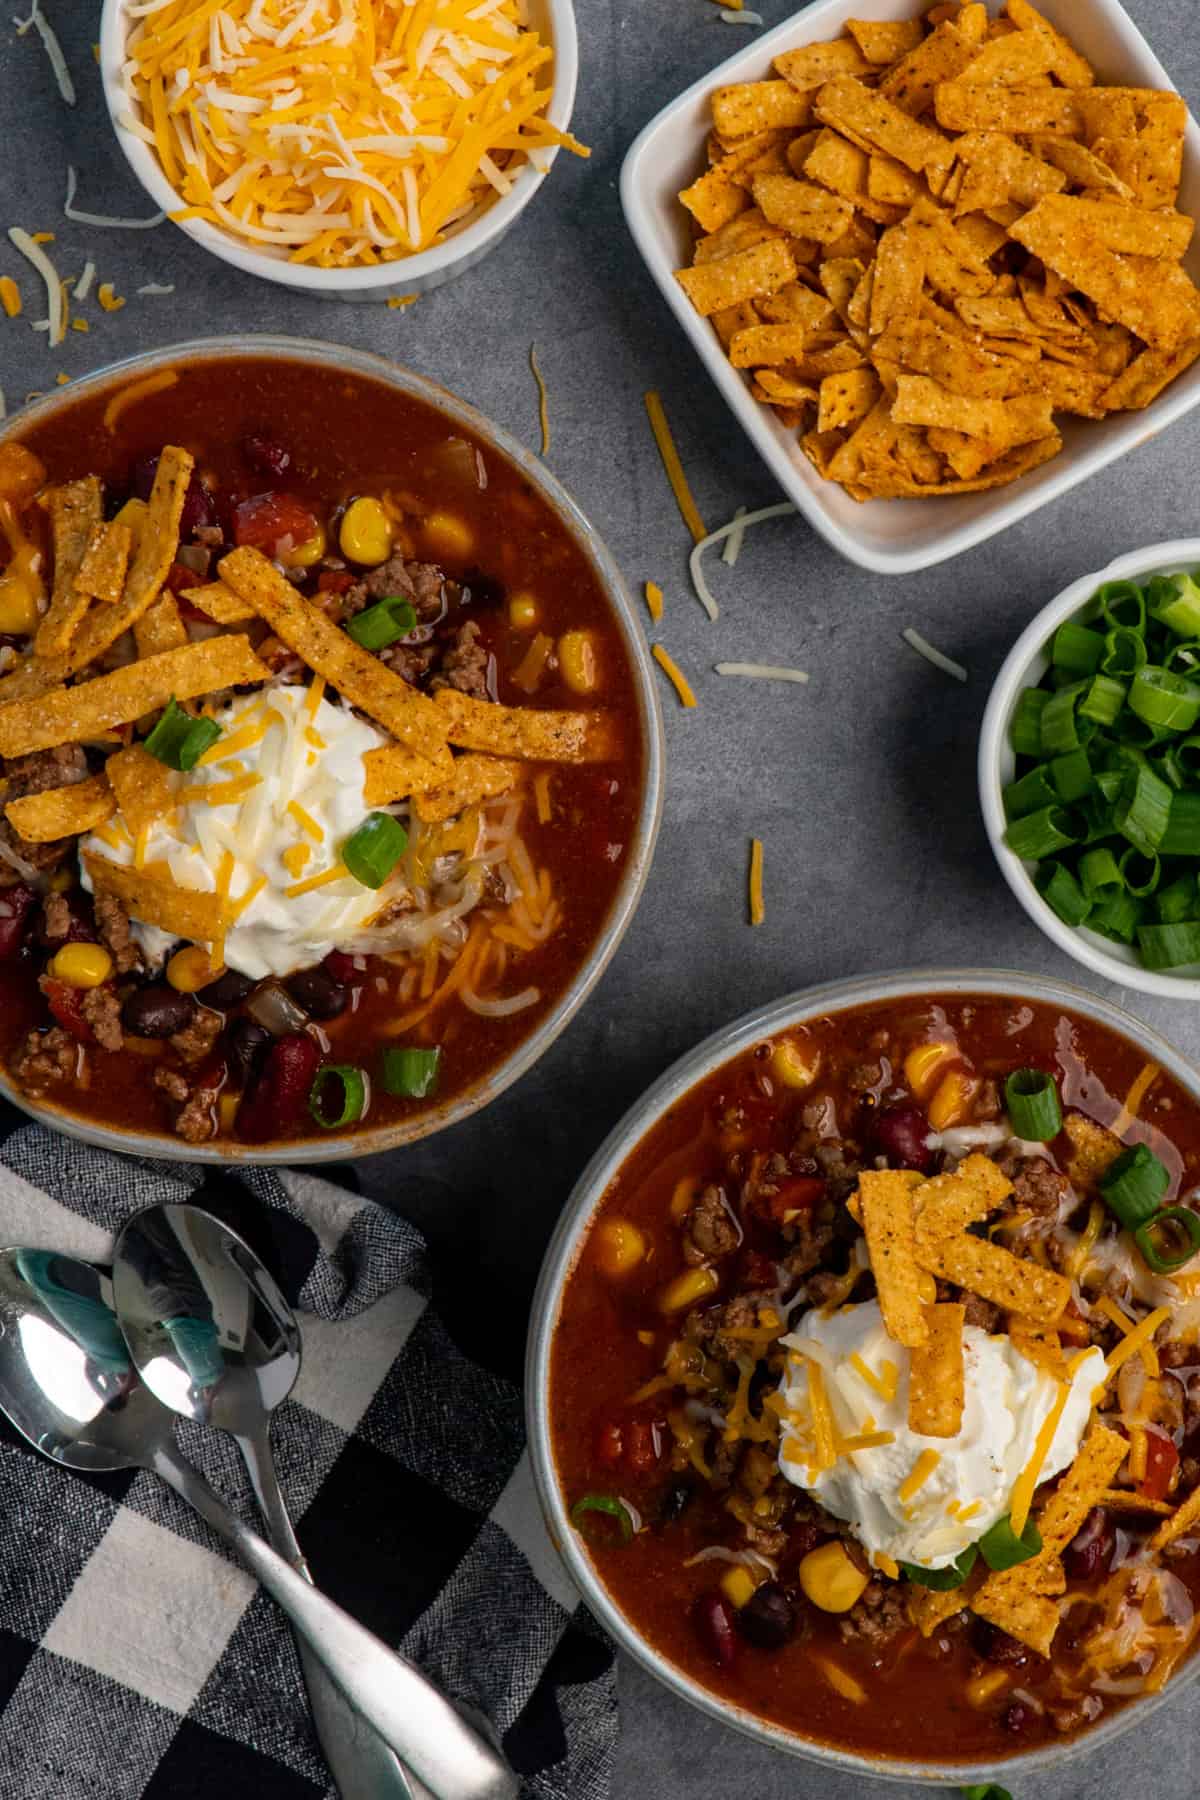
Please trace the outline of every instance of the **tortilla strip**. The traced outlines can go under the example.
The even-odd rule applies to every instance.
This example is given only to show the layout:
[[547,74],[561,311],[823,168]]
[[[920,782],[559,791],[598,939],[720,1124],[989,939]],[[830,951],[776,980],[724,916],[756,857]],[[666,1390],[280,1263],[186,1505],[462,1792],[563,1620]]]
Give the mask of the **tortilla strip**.
[[47,479],[47,470],[41,460],[23,444],[10,440],[0,445],[0,505],[23,507],[33,500]]
[[914,1252],[914,1217],[913,1184],[908,1174],[898,1170],[865,1171],[860,1175],[858,1191],[864,1231],[885,1327],[892,1340],[913,1349],[928,1342],[929,1328],[920,1298],[921,1278]]
[[1077,1455],[1038,1516],[1037,1525],[1043,1545],[1039,1554],[1016,1567],[989,1575],[970,1600],[971,1609],[1043,1655],[1048,1657],[1061,1612],[1054,1597],[1066,1591],[1061,1554],[1077,1533],[1100,1493],[1108,1489],[1128,1451],[1128,1439],[1098,1423],[1091,1426]]
[[617,751],[611,718],[607,714],[513,708],[468,697],[451,688],[443,688],[437,693],[436,702],[448,741],[456,746],[502,757],[572,763],[611,761]]
[[953,147],[938,131],[919,122],[877,92],[873,92],[853,77],[843,77],[827,83],[817,94],[813,110],[818,120],[839,130],[861,147],[883,152],[918,175],[929,169],[946,177],[953,161]]
[[737,332],[731,341],[729,351],[732,366],[739,369],[782,365],[793,361],[803,355],[806,341],[812,334],[806,326],[794,324],[759,324]]
[[1164,388],[1200,356],[1200,335],[1172,351],[1146,349],[1127,366],[1104,391],[1101,397],[1102,408],[1109,410],[1136,410],[1148,406]]
[[811,110],[811,95],[797,90],[786,78],[728,85],[717,89],[712,96],[712,115],[716,130],[722,139],[731,139],[773,128],[800,128],[807,123]]
[[756,177],[753,186],[754,201],[768,221],[797,237],[810,237],[823,244],[833,243],[845,233],[853,218],[854,208],[851,203],[820,185],[783,174],[767,174]]
[[766,321],[777,324],[803,325],[811,333],[824,332],[835,326],[836,316],[834,307],[826,297],[796,281],[758,303],[757,313],[752,312],[745,329],[758,322],[758,313]]
[[47,843],[89,831],[106,822],[116,812],[116,800],[103,773],[76,784],[29,795],[6,803],[5,811],[8,821],[26,842]]
[[364,756],[364,804],[369,807],[379,807],[442,787],[454,776],[455,760],[447,746],[443,743],[427,756],[419,755],[400,746],[387,746],[366,752]]
[[872,64],[886,66],[897,61],[920,43],[923,36],[923,24],[920,19],[888,20],[878,21],[852,18],[845,21],[845,30],[854,39],[866,60]]
[[1018,1258],[999,1245],[963,1232],[953,1238],[944,1238],[924,1212],[917,1218],[915,1238],[917,1263],[936,1276],[950,1280],[998,1306],[1039,1324],[1053,1324],[1060,1316],[1070,1297],[1070,1282],[1065,1276]]
[[965,1399],[964,1350],[963,1335],[965,1308],[960,1302],[929,1305],[923,1310],[929,1336],[927,1342],[914,1348],[911,1354],[907,1423],[911,1431],[927,1436],[955,1437],[961,1429]]
[[997,131],[1013,134],[1036,132],[1057,132],[1078,136],[1083,130],[1083,120],[1074,90],[1030,84],[980,86],[962,80],[941,83],[934,92],[937,123],[950,132]]
[[1009,399],[975,398],[952,392],[925,375],[900,375],[891,416],[899,424],[931,426],[961,431],[986,441],[996,455],[1013,446],[1042,439],[1053,429],[1051,402],[1042,394],[1022,394]]
[[189,641],[175,598],[170,592],[164,589],[157,598],[134,625],[134,638],[139,657],[143,659],[185,646]]
[[1086,87],[1094,84],[1095,76],[1090,64],[1034,7],[1029,0],[1008,0],[1004,11],[1020,30],[1034,33],[1052,46],[1055,60],[1048,66],[1064,86],[1070,88]]
[[1187,1532],[1195,1525],[1200,1524],[1200,1488],[1195,1488],[1190,1495],[1157,1530],[1149,1545],[1151,1552],[1158,1552]]
[[817,430],[821,433],[854,425],[869,413],[879,397],[880,385],[874,370],[863,368],[825,376],[820,386]]
[[245,624],[258,616],[254,607],[236,595],[222,581],[218,581],[185,589],[188,604],[196,607],[215,622],[224,625]]
[[1052,134],[1034,134],[1030,141],[1033,153],[1062,171],[1074,186],[1100,192],[1111,192],[1126,200],[1135,200],[1134,189],[1125,182],[1092,150],[1072,139]]
[[94,661],[140,618],[160,592],[178,547],[180,519],[195,461],[186,450],[168,445],[161,455],[148,508],[123,595],[117,604],[92,609],[81,625],[65,657],[65,666],[58,678],[78,671]]
[[521,766],[517,763],[487,756],[468,754],[455,759],[452,780],[444,786],[417,794],[414,798],[414,810],[418,819],[427,824],[440,823],[479,801],[509,791],[522,777]]
[[797,268],[792,252],[780,237],[772,237],[718,260],[675,272],[675,277],[699,312],[706,317],[720,309],[773,293],[797,278]]
[[1110,251],[1147,257],[1177,260],[1184,255],[1192,238],[1195,222],[1189,216],[1173,211],[1154,211],[1116,201],[1098,200],[1075,196],[1058,195],[1045,200],[1045,217],[1061,224],[1064,236],[1070,231],[1083,232]]
[[216,637],[135,662],[88,682],[16,703],[0,710],[0,756],[17,756],[88,738],[109,727],[131,723],[175,698],[183,701],[226,687],[269,680],[270,672],[254,654],[244,634]]
[[802,91],[815,89],[839,75],[858,75],[871,72],[871,63],[851,37],[814,43],[782,53],[774,59],[774,69],[794,87]]
[[879,90],[886,98],[911,116],[915,117],[929,110],[937,84],[955,78],[976,55],[987,27],[987,12],[981,5],[964,8],[955,20],[941,23],[888,72]]
[[137,743],[110,754],[105,765],[105,773],[123,819],[132,836],[136,837],[170,812],[175,805],[175,786],[170,769]]
[[132,547],[132,533],[128,525],[116,519],[99,526],[93,534],[76,577],[75,586],[77,591],[106,604],[115,605],[121,598]]
[[1153,347],[1174,350],[1200,334],[1200,293],[1181,268],[1156,258],[1120,255],[1106,248],[1092,234],[1075,229],[1061,216],[1062,196],[1043,200],[1013,226],[1009,235],[1070,284],[1092,299],[1104,315],[1126,326]]
[[1057,455],[1062,449],[1062,436],[1056,431],[1051,435],[1032,444],[1015,448],[994,461],[985,474],[973,479],[918,484],[899,475],[889,478],[880,478],[873,483],[869,498],[915,497],[925,498],[934,495],[950,495],[984,491],[1005,484],[1034,469]]
[[955,153],[972,168],[979,166],[1003,186],[1005,198],[1010,198],[1023,206],[1032,206],[1044,195],[1058,192],[1067,185],[1068,176],[1050,161],[1025,151],[1004,133],[992,131],[968,132],[954,142]]
[[903,225],[896,225],[886,230],[880,239],[873,268],[874,272],[869,315],[869,328],[872,336],[878,337],[894,322],[913,317],[919,308],[925,277],[925,258],[920,240]]
[[54,579],[50,605],[39,626],[33,643],[36,656],[52,657],[66,650],[89,606],[89,595],[75,584],[93,536],[102,522],[102,491],[99,476],[93,475],[50,490],[49,503],[54,549]]
[[930,1637],[945,1621],[963,1611],[970,1603],[968,1588],[963,1586],[940,1591],[909,1583],[905,1597],[909,1617],[923,1637]]
[[224,906],[218,894],[183,887],[173,881],[164,864],[139,872],[129,865],[120,865],[86,850],[81,858],[95,891],[113,894],[132,917],[181,938],[194,942],[212,944],[220,936],[224,921]]
[[297,590],[259,550],[243,546],[227,555],[220,564],[221,579],[242,599],[252,604],[280,638],[347,700],[382,725],[394,738],[426,757],[446,741],[445,723],[429,697],[416,690],[355,642]]

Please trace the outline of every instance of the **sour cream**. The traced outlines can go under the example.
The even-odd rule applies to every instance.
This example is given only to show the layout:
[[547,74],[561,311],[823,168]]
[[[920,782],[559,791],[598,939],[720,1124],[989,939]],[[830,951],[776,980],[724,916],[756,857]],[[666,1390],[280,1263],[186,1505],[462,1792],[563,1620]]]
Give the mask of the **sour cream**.
[[[964,1327],[965,1402],[961,1429],[954,1438],[934,1438],[912,1432],[907,1425],[910,1353],[887,1335],[877,1301],[846,1307],[827,1316],[813,1309],[782,1342],[790,1352],[780,1392],[791,1414],[781,1432],[780,1470],[792,1483],[807,1490],[832,1515],[847,1522],[868,1552],[929,1568],[946,1567],[1010,1510],[1013,1486],[1032,1458],[1038,1434],[1057,1398],[1058,1385],[1003,1336],[991,1336],[973,1325]],[[1106,1365],[1101,1350],[1092,1348],[1079,1360],[1070,1383],[1068,1398],[1038,1479],[1047,1479],[1067,1468],[1077,1454]],[[830,1469],[819,1472],[792,1457],[812,1448],[807,1357],[818,1363],[838,1431],[846,1438],[869,1430],[894,1434],[890,1445],[842,1454]],[[887,1401],[851,1366],[854,1355],[887,1385],[887,1363],[895,1367],[895,1396]],[[938,1453],[932,1472],[903,1501],[899,1493],[926,1450]]]
[[[395,876],[382,889],[371,890],[347,875],[301,894],[287,892],[336,866],[344,843],[369,814],[364,798],[364,755],[388,742],[372,725],[302,686],[282,686],[233,700],[215,716],[223,735],[193,771],[173,777],[180,800],[173,813],[152,825],[141,853],[145,863],[165,862],[175,883],[203,891],[216,891],[227,852],[234,858],[228,889],[233,917],[225,937],[224,964],[256,980],[310,966],[336,948],[352,950],[358,934],[404,886]],[[123,864],[133,863],[137,849],[118,819],[83,840],[87,853]],[[174,940],[153,926],[134,921],[134,933],[153,967]]]

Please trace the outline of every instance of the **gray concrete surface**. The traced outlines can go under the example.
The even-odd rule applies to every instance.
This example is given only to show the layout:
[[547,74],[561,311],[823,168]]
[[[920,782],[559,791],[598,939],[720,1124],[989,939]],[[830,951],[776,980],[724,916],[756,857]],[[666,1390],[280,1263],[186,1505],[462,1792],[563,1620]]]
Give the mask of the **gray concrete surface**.
[[[81,93],[74,113],[61,106],[36,39],[0,24],[1,223],[55,231],[64,273],[91,255],[126,296],[147,280],[176,283],[171,299],[131,299],[51,355],[23,322],[0,322],[0,382],[11,400],[134,350],[213,331],[290,330],[383,351],[446,383],[531,444],[537,442],[536,395],[525,358],[535,341],[551,395],[551,462],[636,583],[657,578],[668,595],[662,636],[695,681],[701,706],[685,714],[666,696],[669,773],[665,824],[648,892],[619,956],[581,1018],[529,1077],[479,1118],[415,1149],[359,1166],[364,1188],[420,1220],[438,1255],[442,1307],[473,1350],[516,1370],[527,1301],[546,1236],[582,1163],[643,1085],[695,1041],[746,1008],[807,983],[889,966],[974,963],[1050,973],[1105,988],[1055,950],[1021,914],[995,870],[976,810],[973,748],[990,681],[1017,631],[1068,581],[1134,546],[1200,532],[1200,414],[980,550],[925,574],[894,580],[853,570],[794,519],[754,534],[735,571],[718,570],[723,619],[710,626],[686,586],[687,539],[660,469],[641,406],[644,388],[661,390],[702,511],[712,523],[779,497],[668,317],[624,230],[616,189],[621,157],[638,129],[665,101],[744,42],[708,0],[578,0],[583,72],[574,127],[595,153],[587,165],[564,157],[518,230],[468,276],[402,312],[305,301],[224,268],[173,230],[102,234],[61,218],[66,163],[80,166],[82,206],[137,214],[143,201],[110,137],[91,57],[97,0],[42,0],[61,32]],[[829,1776],[715,1727],[626,1666],[615,1800],[723,1800],[732,1792],[849,1800],[877,1784]],[[1018,1800],[1068,1800],[1103,1791],[1186,1800],[1200,1771],[1200,1732],[1194,1688],[1101,1758],[1019,1786]],[[1126,0],[1129,10],[1194,105],[1200,100],[1200,24],[1195,0]],[[1200,1053],[1198,1009],[1105,989],[1192,1054]],[[710,667],[723,656],[798,664],[812,672],[807,689],[723,681]],[[752,833],[767,842],[767,924],[752,932],[744,920],[746,842]],[[970,668],[966,687],[945,680],[899,641],[910,623]],[[793,11],[787,0],[753,0],[771,26]],[[0,273],[24,270],[0,238]]]

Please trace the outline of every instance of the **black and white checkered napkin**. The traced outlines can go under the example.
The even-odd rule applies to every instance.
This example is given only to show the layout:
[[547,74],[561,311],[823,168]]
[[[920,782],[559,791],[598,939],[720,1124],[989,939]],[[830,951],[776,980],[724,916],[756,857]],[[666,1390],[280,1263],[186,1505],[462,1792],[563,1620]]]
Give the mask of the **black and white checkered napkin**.
[[[22,1120],[0,1102],[0,1244],[51,1248],[102,1263],[122,1222],[148,1204],[195,1199],[227,1219],[263,1256],[300,1314],[305,1362],[293,1396],[273,1417],[280,1478],[316,1581],[382,1638],[406,1652],[453,1696],[481,1708],[498,1728],[527,1800],[601,1800],[608,1791],[616,1722],[613,1662],[556,1558],[538,1514],[515,1388],[464,1359],[428,1305],[423,1240],[411,1225],[343,1188],[300,1172],[253,1170],[209,1186],[200,1166],[141,1162],[82,1146]],[[4,1800],[316,1800],[334,1795],[311,1729],[293,1643],[284,1616],[167,1486],[143,1471],[88,1478],[52,1467],[0,1420],[0,1793]],[[230,1440],[181,1421],[179,1444],[245,1519],[256,1517],[243,1466]]]

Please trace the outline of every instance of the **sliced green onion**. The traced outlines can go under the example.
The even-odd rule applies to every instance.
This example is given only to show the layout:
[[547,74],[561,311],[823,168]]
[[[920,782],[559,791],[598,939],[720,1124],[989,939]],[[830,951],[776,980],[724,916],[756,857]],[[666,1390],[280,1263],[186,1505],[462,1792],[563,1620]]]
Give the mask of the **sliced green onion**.
[[1010,1074],[1005,1081],[1006,1108],[1014,1137],[1029,1141],[1050,1142],[1062,1131],[1062,1114],[1057,1085],[1049,1073],[1035,1069],[1020,1069]]
[[1103,726],[1110,725],[1116,720],[1125,702],[1127,689],[1124,683],[1106,674],[1097,674],[1089,684],[1077,708],[1079,715]]
[[396,1097],[413,1098],[427,1098],[435,1087],[440,1072],[441,1048],[405,1048],[385,1048],[382,1060],[382,1083],[386,1092]]
[[1123,890],[1125,883],[1116,859],[1108,848],[1100,847],[1083,853],[1079,860],[1078,874],[1084,893],[1091,898],[1109,887]]
[[615,1522],[619,1535],[619,1541],[623,1546],[631,1542],[634,1534],[633,1523],[626,1505],[617,1497],[601,1493],[588,1493],[581,1497],[570,1509],[570,1519],[577,1529],[587,1535],[586,1526],[588,1515],[599,1514],[610,1518]]
[[1107,892],[1095,903],[1087,921],[1088,928],[1116,942],[1132,944],[1144,913],[1143,904],[1123,890]]
[[1035,886],[1047,903],[1066,924],[1075,927],[1085,922],[1092,908],[1092,901],[1084,892],[1073,874],[1061,862],[1049,861],[1043,863],[1034,874]]
[[1075,828],[1076,822],[1065,809],[1056,806],[1045,808],[1010,823],[1003,838],[1006,844],[1021,860],[1038,861],[1056,851],[1078,843],[1080,834]]
[[1161,855],[1200,857],[1200,793],[1177,792],[1172,795],[1167,826],[1157,847]]
[[1159,888],[1155,895],[1155,908],[1159,921],[1165,924],[1176,924],[1194,918],[1200,911],[1200,897],[1195,876],[1190,873],[1179,877],[1164,888]]
[[899,1566],[910,1582],[936,1591],[950,1591],[963,1585],[976,1562],[978,1553],[976,1545],[972,1544],[951,1564],[944,1568],[932,1569],[909,1563],[901,1562]]
[[1192,920],[1160,925],[1139,925],[1136,936],[1143,963],[1148,968],[1153,970],[1179,967],[1200,963],[1200,921]]
[[[367,1104],[367,1084],[363,1071],[352,1065],[323,1064],[317,1071],[310,1089],[308,1104],[310,1114],[320,1127],[329,1131],[362,1119]],[[341,1104],[337,1107],[339,1085]]]
[[1153,728],[1180,733],[1190,731],[1200,716],[1200,686],[1186,677],[1159,666],[1145,664],[1135,675],[1129,688],[1128,705],[1135,714]]
[[1009,727],[1010,743],[1015,754],[1035,757],[1041,754],[1040,720],[1043,711],[1050,698],[1049,694],[1041,688],[1027,688],[1019,695]]
[[1182,572],[1172,576],[1156,578],[1153,584],[1152,608],[1154,617],[1178,636],[1185,638],[1200,635],[1200,589],[1190,575]]
[[994,1783],[965,1786],[960,1790],[965,1800],[1013,1800],[1011,1793],[1006,1789]]
[[1073,620],[1069,620],[1060,626],[1052,641],[1050,654],[1052,663],[1077,675],[1094,673],[1098,668],[1105,649],[1105,636]]
[[1099,671],[1104,675],[1114,679],[1131,676],[1147,662],[1146,646],[1140,634],[1135,630],[1118,627],[1106,633],[1105,642],[1106,647]]
[[382,886],[406,850],[409,836],[404,826],[391,814],[373,811],[343,844],[341,857],[351,876],[372,891]]
[[201,756],[222,736],[221,729],[214,720],[207,718],[194,718],[183,710],[172,697],[143,745],[144,749],[162,763],[173,769],[186,772],[193,769]]
[[1137,764],[1128,772],[1115,808],[1113,821],[1116,830],[1137,848],[1149,856],[1159,847],[1166,833],[1173,798],[1171,789],[1144,761]]
[[1042,753],[1048,756],[1062,754],[1079,748],[1082,741],[1076,717],[1076,706],[1087,684],[1072,682],[1052,695],[1041,716],[1041,735]]
[[1146,604],[1141,589],[1127,579],[1104,584],[1095,596],[1102,618],[1111,627],[1125,627],[1140,634],[1144,632],[1146,619]]
[[1157,853],[1147,857],[1140,851],[1131,846],[1120,855],[1119,866],[1124,884],[1129,893],[1138,898],[1145,898],[1157,890],[1161,877],[1161,864]]
[[1121,1152],[1098,1182],[1100,1192],[1109,1208],[1125,1228],[1133,1230],[1155,1215],[1170,1184],[1169,1172],[1159,1158],[1143,1143],[1139,1142]]
[[1018,780],[1009,784],[1003,791],[1003,802],[1007,819],[1011,820],[1045,808],[1057,805],[1061,798],[1051,780],[1047,765],[1039,765]]
[[1176,672],[1194,676],[1200,673],[1200,638],[1190,638],[1170,646],[1163,655],[1163,665]]
[[1054,797],[1064,804],[1070,804],[1081,799],[1092,790],[1094,783],[1093,772],[1086,750],[1081,749],[1053,758],[1047,766]]
[[374,651],[385,647],[409,634],[417,626],[417,616],[410,601],[397,597],[383,599],[350,619],[345,626],[346,633],[362,647]]
[[1004,1515],[978,1541],[978,1549],[989,1569],[999,1572],[1017,1566],[1039,1554],[1042,1548],[1042,1539],[1032,1519],[1028,1517],[1020,1537],[1014,1532],[1010,1515]]
[[1195,780],[1200,776],[1200,735],[1190,735],[1177,742],[1171,748],[1186,779]]
[[1123,760],[1119,766],[1106,768],[1097,772],[1095,776],[1096,787],[1106,800],[1113,803],[1117,798],[1124,780],[1125,766]]
[[1134,1231],[1134,1239],[1145,1261],[1156,1274],[1170,1274],[1190,1261],[1200,1247],[1200,1216],[1186,1207],[1178,1206],[1161,1210]]

